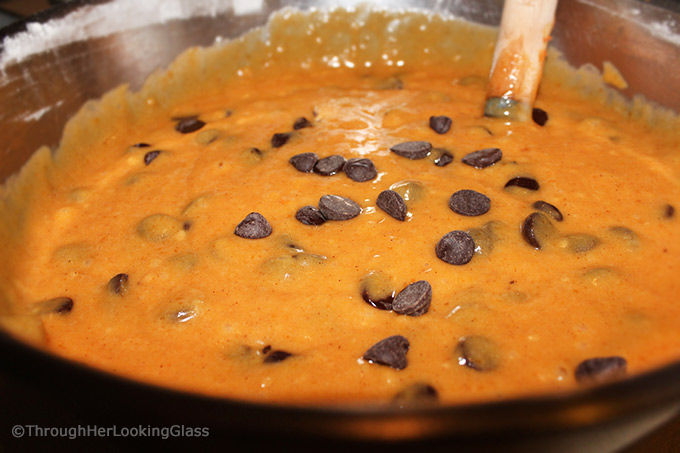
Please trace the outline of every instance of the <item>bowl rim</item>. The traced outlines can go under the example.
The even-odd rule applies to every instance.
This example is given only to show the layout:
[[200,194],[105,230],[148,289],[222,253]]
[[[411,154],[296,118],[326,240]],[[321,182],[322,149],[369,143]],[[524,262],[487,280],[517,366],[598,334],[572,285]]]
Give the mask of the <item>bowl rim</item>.
[[[253,401],[222,396],[216,396],[158,385],[128,377],[54,354],[29,344],[0,329],[0,348],[4,357],[0,364],[0,371],[8,375],[42,385],[58,384],[62,389],[77,391],[85,385],[93,384],[97,387],[113,389],[163,400],[173,405],[190,405],[237,412],[249,412],[259,415],[284,416],[307,421],[315,419],[320,423],[336,420],[342,424],[347,422],[378,421],[385,423],[414,419],[442,421],[447,429],[436,428],[422,437],[437,437],[443,435],[464,435],[521,430],[540,432],[586,428],[636,417],[646,413],[680,404],[680,360],[665,366],[612,382],[573,390],[514,397],[506,399],[458,404],[397,405],[388,403],[328,404],[299,404]],[[349,429],[351,437],[367,437],[364,432],[353,432]],[[331,429],[326,434],[348,434],[346,429],[338,433]]]

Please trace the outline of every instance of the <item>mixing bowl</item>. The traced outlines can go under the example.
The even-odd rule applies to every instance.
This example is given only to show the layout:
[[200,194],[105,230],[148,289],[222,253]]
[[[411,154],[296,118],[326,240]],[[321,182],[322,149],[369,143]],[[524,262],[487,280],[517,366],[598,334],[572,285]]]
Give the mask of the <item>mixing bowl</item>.
[[[88,425],[209,427],[211,436],[201,439],[213,448],[221,445],[305,449],[402,447],[435,449],[529,451],[617,451],[672,418],[680,408],[680,363],[609,385],[568,394],[544,396],[462,406],[404,409],[378,406],[360,407],[308,407],[251,403],[179,392],[125,379],[47,354],[0,331],[0,392],[3,410],[0,416],[0,449],[26,450],[26,442],[49,442],[53,439],[20,439],[10,433],[12,425],[72,426]],[[264,23],[272,12],[287,6],[302,8],[352,7],[367,2],[351,0],[318,1],[306,0],[147,0],[143,2],[128,0],[71,2],[1,30],[0,71],[0,144],[0,182],[17,171],[39,145],[57,146],[64,124],[86,100],[98,97],[124,82],[136,89],[151,72],[170,63],[183,50],[191,46],[212,44],[216,39],[231,38]],[[604,61],[612,61],[629,83],[623,94],[629,97],[639,94],[667,108],[680,112],[680,4],[671,1],[597,0],[561,0],[552,42],[573,65],[591,64],[600,69]],[[379,7],[414,8],[445,13],[480,23],[498,25],[503,2],[494,0],[396,0],[369,2]],[[88,439],[114,449],[131,439]]]

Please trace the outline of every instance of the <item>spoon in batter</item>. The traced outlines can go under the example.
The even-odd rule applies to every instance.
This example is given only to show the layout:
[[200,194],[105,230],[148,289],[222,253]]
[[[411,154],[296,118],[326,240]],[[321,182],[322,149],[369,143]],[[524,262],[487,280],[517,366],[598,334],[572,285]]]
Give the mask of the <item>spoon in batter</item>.
[[554,23],[557,0],[505,0],[498,40],[496,45],[487,93],[484,115],[488,117],[505,118],[510,120],[525,121],[531,117],[532,108],[541,79],[546,50]]

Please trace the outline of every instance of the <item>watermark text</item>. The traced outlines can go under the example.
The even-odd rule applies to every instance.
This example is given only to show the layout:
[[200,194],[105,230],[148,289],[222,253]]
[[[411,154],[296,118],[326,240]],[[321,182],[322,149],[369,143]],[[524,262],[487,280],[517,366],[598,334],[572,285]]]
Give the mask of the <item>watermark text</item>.
[[16,425],[11,428],[11,435],[16,438],[33,437],[45,437],[74,439],[86,437],[151,437],[165,440],[173,438],[195,437],[199,438],[208,437],[210,433],[208,427],[195,427],[182,425],[160,426],[143,425],[131,426],[117,426],[80,425],[63,427],[51,426],[42,426],[34,424],[27,424],[23,425]]

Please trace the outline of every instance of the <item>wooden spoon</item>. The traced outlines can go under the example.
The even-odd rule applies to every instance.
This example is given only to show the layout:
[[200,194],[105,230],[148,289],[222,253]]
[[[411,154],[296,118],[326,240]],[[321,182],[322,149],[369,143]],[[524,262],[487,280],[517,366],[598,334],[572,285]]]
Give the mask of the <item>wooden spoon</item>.
[[505,0],[499,35],[495,50],[484,112],[484,116],[524,121],[530,118],[535,98],[542,75],[546,49],[554,23],[557,0]]

